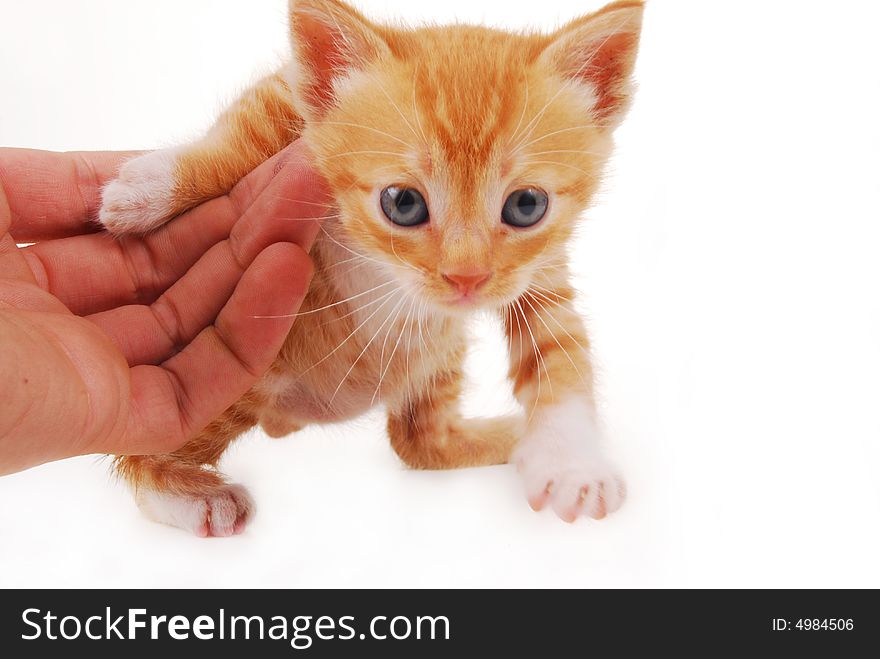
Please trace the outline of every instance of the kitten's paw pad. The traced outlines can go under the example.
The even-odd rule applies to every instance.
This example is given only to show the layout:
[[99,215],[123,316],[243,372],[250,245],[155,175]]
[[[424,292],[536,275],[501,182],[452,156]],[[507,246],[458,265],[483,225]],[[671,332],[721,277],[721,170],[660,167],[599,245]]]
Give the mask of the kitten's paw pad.
[[560,518],[568,522],[574,522],[580,515],[600,519],[620,508],[626,496],[625,483],[614,467],[600,455],[573,455],[545,450],[540,447],[527,447],[514,453],[514,461],[522,476],[528,501],[534,510],[541,510],[549,503]]
[[121,168],[117,179],[109,183],[103,190],[99,220],[107,230],[114,234],[139,233],[148,231],[167,221],[174,214],[174,191],[176,183],[175,175],[177,158],[175,150],[170,149],[151,152],[128,161]]
[[230,484],[202,496],[184,496],[148,491],[138,492],[138,504],[143,513],[151,520],[187,530],[200,537],[225,537],[241,533],[254,514],[255,508],[252,500],[246,489],[240,485]]

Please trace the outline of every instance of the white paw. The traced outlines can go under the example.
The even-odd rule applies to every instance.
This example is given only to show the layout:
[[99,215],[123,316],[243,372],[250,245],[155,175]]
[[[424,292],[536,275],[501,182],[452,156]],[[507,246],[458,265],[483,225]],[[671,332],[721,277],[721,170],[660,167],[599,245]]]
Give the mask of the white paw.
[[143,233],[159,226],[169,219],[174,211],[175,176],[177,157],[177,149],[164,149],[134,158],[123,165],[116,180],[112,181],[104,188],[99,218],[104,227],[114,234]]
[[188,496],[174,495],[146,490],[139,491],[136,498],[141,511],[151,520],[187,530],[200,537],[225,537],[241,533],[255,511],[254,504],[246,489],[242,485],[229,484],[204,496]]
[[617,510],[622,504],[626,495],[625,483],[615,468],[602,454],[598,445],[598,431],[591,415],[587,413],[585,406],[568,404],[555,405],[533,420],[530,431],[515,450],[511,460],[520,470],[528,500],[533,509],[541,510],[549,503],[561,519],[571,523],[581,516],[600,519]]

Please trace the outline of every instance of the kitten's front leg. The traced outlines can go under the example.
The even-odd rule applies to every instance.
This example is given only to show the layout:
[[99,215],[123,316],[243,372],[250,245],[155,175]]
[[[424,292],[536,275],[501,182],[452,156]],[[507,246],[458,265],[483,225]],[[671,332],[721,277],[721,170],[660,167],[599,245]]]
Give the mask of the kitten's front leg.
[[280,73],[263,79],[241,96],[221,117],[205,137],[192,144],[150,152],[127,161],[122,167],[117,178],[105,187],[99,217],[103,226],[113,234],[145,233],[204,201],[225,194],[250,171],[292,142],[299,134],[303,122],[292,107],[292,95]]
[[525,408],[528,421],[525,435],[511,458],[521,472],[530,505],[538,511],[549,503],[560,518],[571,523],[581,515],[599,519],[618,509],[625,498],[625,485],[615,468],[603,455],[592,390],[592,368],[587,350],[588,340],[583,322],[571,306],[572,290],[563,285],[548,289],[532,289],[511,306],[504,322],[511,350],[511,376],[516,396]]
[[395,409],[389,410],[388,432],[393,449],[408,466],[418,469],[448,469],[502,464],[507,463],[517,439],[522,436],[521,419],[516,416],[488,418],[463,418],[459,412],[459,401],[462,391],[462,373],[460,365],[463,352],[448,359],[447,369],[434,375],[423,391],[411,396]]

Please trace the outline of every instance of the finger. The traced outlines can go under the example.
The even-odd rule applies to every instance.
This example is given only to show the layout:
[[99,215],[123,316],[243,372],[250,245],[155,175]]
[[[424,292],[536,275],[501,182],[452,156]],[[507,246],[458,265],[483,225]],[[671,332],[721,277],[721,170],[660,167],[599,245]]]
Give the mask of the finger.
[[152,302],[214,245],[226,238],[236,218],[232,212],[224,212],[222,204],[208,203],[218,210],[215,214],[201,213],[197,219],[184,215],[147,237],[128,237],[118,240],[105,233],[42,242],[22,249],[22,254],[35,281],[79,315],[86,315],[128,304]]
[[99,326],[121,350],[131,366],[142,364],[157,364],[169,358],[191,341],[206,327],[212,323],[233,292],[248,264],[240,265],[233,255],[228,241],[223,241],[210,249],[191,269],[187,274],[150,305],[127,305],[88,316],[89,320]]
[[[145,454],[170,452],[181,446],[248,391],[274,360],[292,325],[292,315],[299,307],[306,293],[312,270],[310,260],[300,246],[279,242],[261,253],[247,270],[213,326],[206,328],[181,352],[160,366],[137,366],[131,370],[132,400],[127,429],[120,444],[104,449],[113,453]],[[267,315],[291,317],[267,319],[254,317]]]
[[[327,197],[325,184],[310,167],[307,154],[300,145],[294,145],[265,162],[236,185],[228,195],[207,202],[182,215],[157,231],[145,237],[127,237],[117,241],[105,234],[76,237],[33,245],[25,250],[25,255],[37,281],[47,288],[77,314],[86,315],[125,305],[150,303],[178,279],[213,245],[224,239],[243,214],[250,219],[248,225],[253,234],[237,258],[245,267],[264,248],[273,242],[294,242],[309,246],[317,229],[306,230],[307,219],[327,214],[320,202]],[[285,188],[300,178],[305,182],[298,191],[304,202],[296,205],[286,200]],[[303,214],[303,222],[290,222],[282,219],[296,213]]]
[[0,232],[0,279],[14,280],[33,284],[36,283],[31,270],[26,262],[22,257],[20,250],[12,238],[8,233],[4,234]]
[[303,141],[298,141],[288,148],[284,165],[265,192],[243,215],[230,234],[233,249],[240,260],[248,262],[268,245],[275,242],[290,241],[310,249],[319,230],[319,223],[331,214],[332,199],[326,182],[309,164],[311,156]]
[[15,280],[31,284],[35,283],[30,270],[23,259],[15,242],[8,232],[11,224],[11,215],[2,181],[0,181],[0,280]]
[[97,231],[99,227],[90,221],[97,216],[102,185],[114,178],[122,162],[138,153],[134,152],[71,152],[63,153],[26,149],[2,148],[0,152],[0,181],[7,191],[11,213],[11,233],[16,242],[32,242]]

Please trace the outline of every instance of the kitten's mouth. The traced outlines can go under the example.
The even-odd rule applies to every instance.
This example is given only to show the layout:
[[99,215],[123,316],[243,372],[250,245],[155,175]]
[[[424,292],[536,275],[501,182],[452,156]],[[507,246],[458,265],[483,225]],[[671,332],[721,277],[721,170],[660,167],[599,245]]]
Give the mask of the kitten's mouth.
[[455,315],[468,312],[485,307],[487,301],[484,296],[473,293],[460,293],[434,299],[434,303],[440,310]]
[[458,307],[472,307],[477,306],[480,302],[480,295],[473,293],[462,293],[453,297],[449,303],[453,306]]
[[467,315],[474,311],[483,310],[490,310],[502,309],[505,305],[505,301],[493,295],[487,295],[479,293],[465,293],[454,295],[440,299],[438,306],[448,313],[454,315]]

